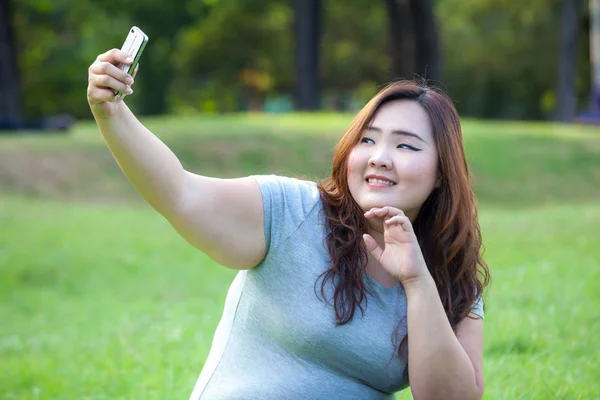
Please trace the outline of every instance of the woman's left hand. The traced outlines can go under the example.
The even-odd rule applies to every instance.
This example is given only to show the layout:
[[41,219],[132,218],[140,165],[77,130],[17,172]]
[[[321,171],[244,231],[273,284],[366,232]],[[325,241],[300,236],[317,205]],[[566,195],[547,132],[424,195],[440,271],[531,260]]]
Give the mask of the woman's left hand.
[[399,280],[402,284],[423,278],[429,275],[425,261],[419,244],[411,223],[402,210],[392,207],[383,207],[381,208],[373,208],[365,213],[366,219],[377,218],[382,218],[384,229],[384,248],[382,249],[373,238],[373,237],[367,234],[363,236],[367,249],[382,266],[387,272]]

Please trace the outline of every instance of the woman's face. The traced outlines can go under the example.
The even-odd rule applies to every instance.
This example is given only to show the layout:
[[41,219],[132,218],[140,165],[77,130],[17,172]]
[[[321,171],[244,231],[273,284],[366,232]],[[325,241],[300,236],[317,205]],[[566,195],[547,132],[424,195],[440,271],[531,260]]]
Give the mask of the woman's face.
[[413,100],[394,100],[384,104],[376,113],[372,122],[362,134],[359,141],[350,153],[347,165],[349,190],[354,199],[364,211],[377,207],[391,206],[401,209],[413,222],[421,207],[434,188],[438,186],[438,156],[429,116],[423,107]]

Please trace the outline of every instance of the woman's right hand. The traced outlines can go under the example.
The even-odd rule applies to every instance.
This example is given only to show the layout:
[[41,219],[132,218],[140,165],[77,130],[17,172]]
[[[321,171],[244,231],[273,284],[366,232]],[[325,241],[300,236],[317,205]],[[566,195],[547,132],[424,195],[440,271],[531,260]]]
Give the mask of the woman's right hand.
[[[100,119],[107,118],[113,115],[116,111],[118,104],[122,99],[115,96],[113,90],[120,91],[127,95],[132,94],[133,77],[115,65],[121,63],[130,65],[133,61],[126,52],[116,49],[112,49],[105,53],[98,56],[94,63],[88,68],[88,80],[87,97],[90,108],[95,117]],[[133,75],[137,72],[138,65]]]

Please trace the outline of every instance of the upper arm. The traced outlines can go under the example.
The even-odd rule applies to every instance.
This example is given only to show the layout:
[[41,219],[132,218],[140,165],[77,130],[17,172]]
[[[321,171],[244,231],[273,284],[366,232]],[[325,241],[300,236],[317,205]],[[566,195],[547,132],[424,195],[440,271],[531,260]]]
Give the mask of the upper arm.
[[177,201],[177,206],[166,217],[179,234],[190,243],[224,266],[234,269],[249,269],[261,262],[266,253],[266,243],[264,230],[263,202],[260,187],[254,178],[221,179],[206,177],[186,172],[187,176],[186,188],[183,197]]
[[484,386],[483,361],[484,331],[483,318],[471,313],[468,317],[459,322],[455,329],[455,333],[458,340],[465,351],[473,366],[475,374],[476,383],[479,393],[479,397],[483,396]]

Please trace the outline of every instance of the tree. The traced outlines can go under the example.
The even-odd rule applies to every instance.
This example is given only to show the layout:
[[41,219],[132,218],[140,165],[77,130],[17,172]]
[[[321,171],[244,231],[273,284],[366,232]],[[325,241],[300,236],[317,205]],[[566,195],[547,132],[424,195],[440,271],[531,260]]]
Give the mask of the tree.
[[14,36],[12,26],[10,0],[0,0],[0,118],[5,118],[8,122],[20,120],[20,90]]
[[556,118],[561,121],[566,122],[572,121],[576,113],[577,101],[575,86],[577,43],[578,23],[578,10],[579,2],[576,0],[564,0],[561,16],[561,23],[559,49],[559,61],[557,91],[557,101]]
[[385,5],[387,10],[390,53],[392,64],[392,73],[394,78],[412,79],[417,75],[424,78],[436,80],[440,79],[440,63],[437,25],[431,0],[385,0]]
[[213,3],[193,25],[182,30],[177,36],[173,50],[174,78],[170,93],[170,107],[172,111],[199,110],[212,112],[247,110],[258,111],[262,110],[264,100],[269,96],[290,96],[294,91],[293,21],[295,13],[287,0],[245,0],[241,2],[223,1]]
[[415,32],[416,62],[416,73],[430,80],[437,80],[441,79],[441,67],[439,51],[438,34],[438,27],[433,8],[432,0],[410,0],[410,7],[412,23]]
[[590,58],[592,70],[590,101],[590,109],[595,115],[600,113],[599,101],[600,97],[600,0],[589,0],[590,24]]
[[296,71],[296,107],[300,110],[315,110],[319,108],[319,51],[321,34],[322,6],[321,0],[296,0],[295,19],[295,26],[294,33],[295,37]]
[[[521,119],[537,119],[549,117],[554,114],[557,102],[556,87],[558,60],[558,34],[560,8],[555,0],[508,1],[504,0],[444,0],[436,3],[436,13],[441,23],[440,37],[444,38],[444,80],[447,90],[455,101],[461,114],[483,118]],[[578,81],[585,83],[586,77],[579,75]]]
[[[568,46],[561,46],[558,28],[568,25],[565,0],[387,0],[376,2],[372,0],[245,0],[241,1],[219,0],[72,0],[19,1],[0,0],[0,112],[6,117],[8,104],[24,121],[38,120],[44,116],[68,113],[78,118],[90,118],[90,113],[82,91],[82,77],[98,53],[121,45],[129,27],[136,24],[149,35],[150,41],[144,53],[134,89],[136,93],[127,100],[129,106],[141,114],[172,112],[263,110],[265,101],[288,108],[292,96],[313,99],[301,109],[314,109],[318,105],[339,109],[357,109],[391,78],[413,78],[417,75],[438,81],[443,57],[444,88],[454,99],[461,114],[485,118],[515,118],[538,119],[557,115],[557,110],[570,110],[568,90],[569,68],[576,68],[574,85],[580,105],[587,101],[594,63],[589,62],[590,52],[598,54],[587,21],[595,21],[586,1],[568,0],[580,5],[577,51],[567,54]],[[6,22],[10,10],[13,26]]]
[[414,38],[414,31],[411,17],[410,4],[409,0],[385,0],[385,4],[388,17],[388,40],[390,48],[391,68],[391,73],[393,78],[412,79],[415,71],[416,62],[415,57],[415,48],[416,42]]

